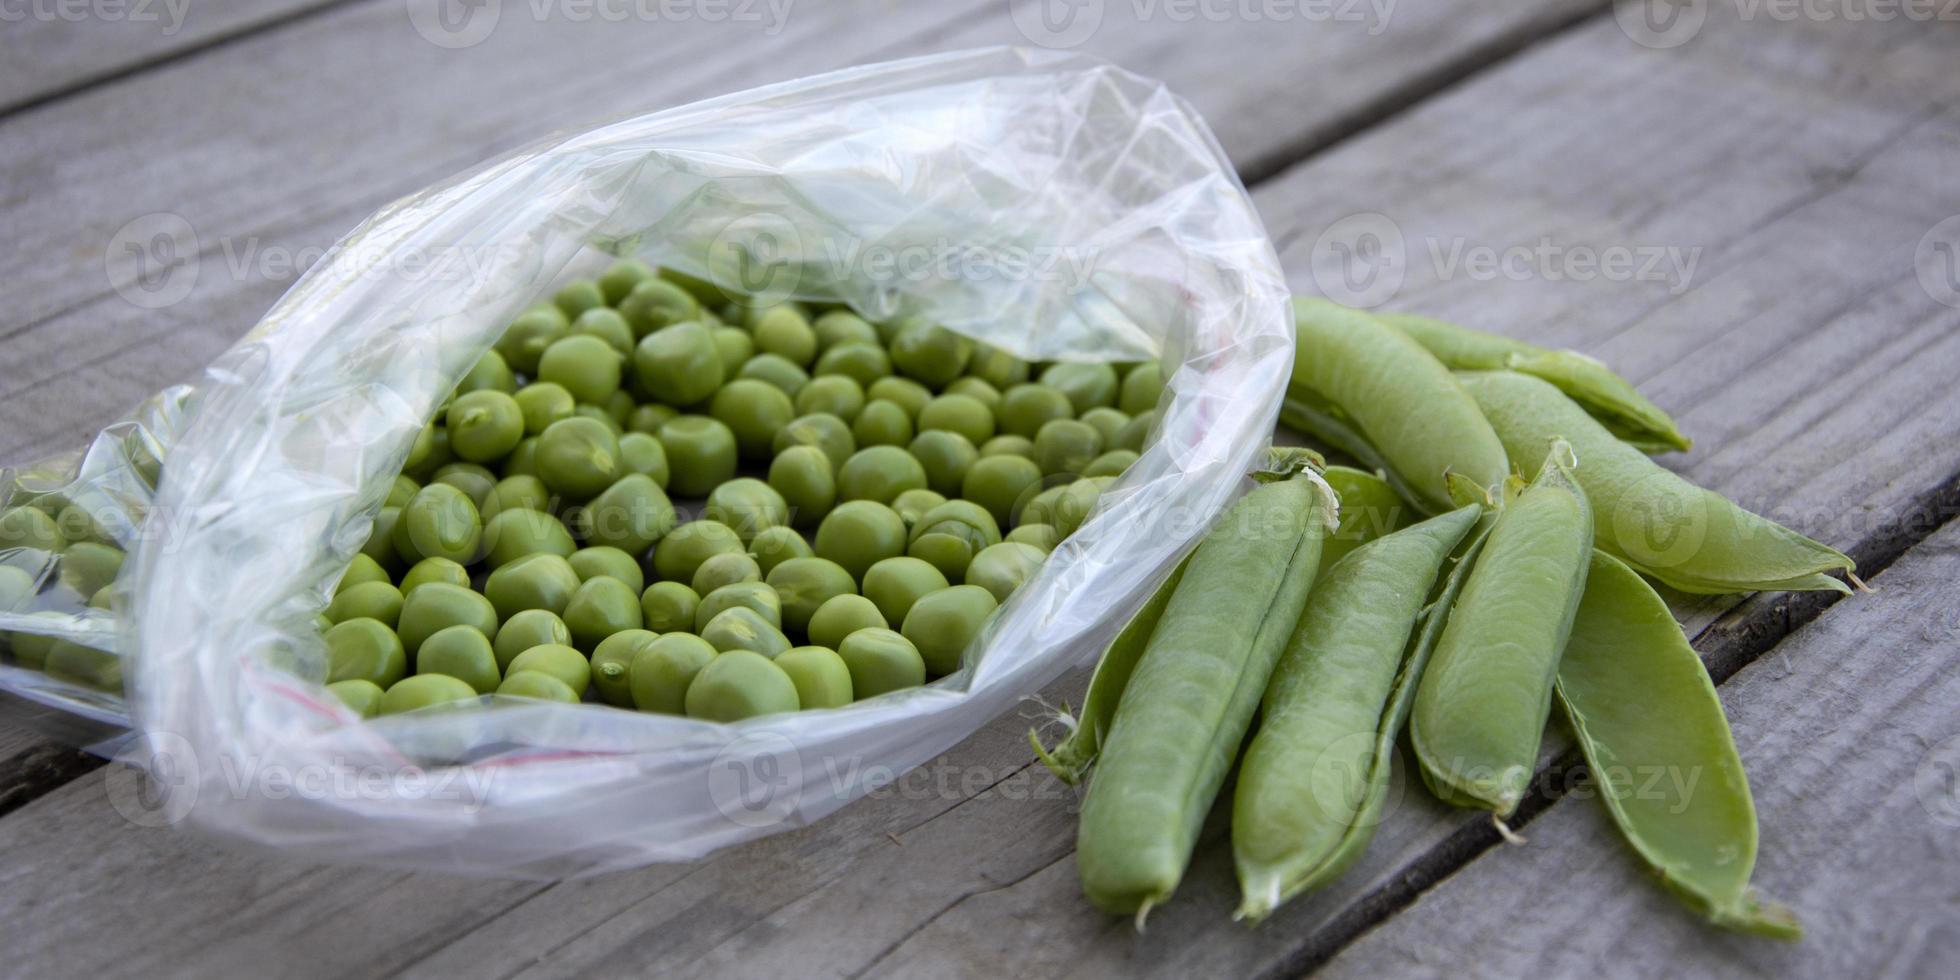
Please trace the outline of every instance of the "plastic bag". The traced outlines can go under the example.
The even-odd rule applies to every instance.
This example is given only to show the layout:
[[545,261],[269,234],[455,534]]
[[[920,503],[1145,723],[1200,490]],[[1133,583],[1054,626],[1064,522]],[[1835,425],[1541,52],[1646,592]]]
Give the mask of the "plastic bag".
[[[1081,664],[1236,492],[1270,433],[1292,357],[1286,289],[1270,242],[1231,166],[1196,113],[1157,83],[1079,56],[992,49],[852,69],[645,115],[539,145],[386,208],[351,233],[209,371],[188,429],[171,449],[153,519],[124,571],[132,713],[145,734],[134,754],[158,779],[168,817],[312,857],[475,873],[560,876],[684,859],[816,819],[943,751],[1074,665]],[[495,700],[479,709],[413,713],[360,723],[320,687],[325,651],[313,624],[428,416],[516,314],[555,283],[625,253],[752,292],[850,304],[870,317],[923,316],[1027,358],[1115,360],[1162,356],[1169,379],[1155,440],[1087,522],[1003,608],[950,678],[846,708],[763,717],[728,725],[600,707]]]

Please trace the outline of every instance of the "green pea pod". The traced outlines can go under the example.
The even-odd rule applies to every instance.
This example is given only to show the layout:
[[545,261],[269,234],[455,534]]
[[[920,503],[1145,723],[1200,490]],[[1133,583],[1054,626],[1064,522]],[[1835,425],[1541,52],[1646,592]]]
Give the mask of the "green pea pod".
[[[1295,300],[1296,356],[1287,396],[1295,402],[1286,412],[1289,421],[1315,410],[1335,427],[1351,431],[1351,437],[1335,445],[1394,475],[1397,484],[1412,491],[1412,499],[1430,513],[1453,509],[1444,474],[1456,471],[1487,487],[1499,484],[1510,471],[1503,445],[1446,366],[1402,331],[1369,314],[1320,299]],[[1357,452],[1353,440],[1364,441],[1373,452]]]
[[1461,377],[1519,466],[1537,465],[1552,438],[1569,440],[1579,460],[1573,472],[1597,511],[1596,546],[1680,592],[1722,594],[1762,590],[1851,590],[1827,572],[1856,569],[1849,557],[1681,478],[1620,441],[1547,382],[1513,372],[1474,372]]
[[1458,370],[1509,370],[1531,375],[1553,384],[1620,438],[1645,452],[1688,451],[1693,444],[1665,411],[1638,393],[1634,386],[1597,360],[1575,351],[1551,349],[1421,316],[1406,314],[1376,314],[1402,330],[1451,368]]
[[1135,666],[1157,625],[1189,562],[1186,558],[1145,603],[1106,648],[1095,669],[1080,714],[1070,718],[1064,705],[1063,718],[1071,727],[1068,736],[1051,750],[1042,746],[1038,730],[1030,729],[1029,740],[1039,758],[1059,779],[1074,786],[1094,762]]
[[1327,466],[1322,474],[1339,499],[1340,526],[1323,542],[1321,565],[1323,571],[1360,546],[1408,526],[1414,513],[1385,477],[1344,466]]
[[1530,781],[1549,710],[1556,670],[1585,582],[1592,537],[1592,515],[1587,501],[1568,465],[1569,449],[1561,444],[1551,452],[1535,480],[1502,509],[1446,623],[1417,689],[1410,734],[1427,786],[1445,802],[1491,810],[1500,821],[1514,811]]
[[1611,556],[1595,550],[1585,590],[1557,675],[1557,692],[1609,812],[1627,841],[1673,893],[1719,926],[1794,940],[1802,930],[1793,913],[1748,887],[1757,851],[1757,821],[1748,783],[1713,683],[1664,601],[1635,571]]
[[[1364,544],[1320,575],[1306,609],[1274,671],[1263,701],[1261,722],[1240,765],[1233,810],[1232,843],[1243,900],[1237,916],[1258,921],[1295,895],[1332,879],[1365,850],[1379,821],[1391,769],[1394,742],[1406,716],[1410,696],[1438,630],[1424,628],[1410,644],[1419,622],[1441,620],[1424,601],[1436,588],[1439,572],[1485,511],[1473,504]],[[1438,598],[1446,604],[1465,576],[1454,572],[1444,580]],[[1471,555],[1480,536],[1462,550]]]
[[1318,566],[1327,490],[1311,472],[1257,487],[1229,508],[1193,553],[1129,679],[1103,744],[1082,808],[1077,846],[1078,868],[1086,897],[1107,912],[1137,914],[1139,926],[1148,909],[1169,897],[1181,879],[1205,817],[1234,760],[1275,662],[1304,607]]

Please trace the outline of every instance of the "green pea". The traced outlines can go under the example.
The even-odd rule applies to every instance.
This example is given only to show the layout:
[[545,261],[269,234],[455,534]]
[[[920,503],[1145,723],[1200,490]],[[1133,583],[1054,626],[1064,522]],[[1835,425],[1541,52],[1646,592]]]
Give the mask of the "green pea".
[[61,555],[58,570],[59,581],[80,596],[91,597],[115,581],[126,559],[125,553],[120,548],[88,541],[72,543]]
[[855,631],[845,637],[837,651],[850,672],[854,696],[860,701],[886,693],[922,685],[927,677],[924,660],[915,646],[902,635],[889,629],[869,628]]
[[595,338],[603,342],[623,358],[630,356],[634,349],[636,337],[627,320],[618,312],[609,308],[601,307],[589,310],[577,317],[571,327],[570,336],[583,336]]
[[700,671],[718,656],[716,649],[700,637],[687,633],[668,633],[637,649],[629,669],[629,689],[633,706],[642,711],[679,715],[686,713],[687,692]]
[[327,684],[326,689],[360,718],[373,718],[379,714],[381,701],[384,693],[381,687],[367,679],[352,679]]
[[387,687],[378,708],[378,715],[391,715],[473,701],[478,697],[478,692],[467,683],[457,678],[441,674],[419,674],[398,681]]
[[894,445],[870,445],[851,456],[837,474],[838,497],[844,501],[871,500],[887,504],[905,490],[923,488],[927,485],[926,473],[920,462],[904,449]]
[[387,582],[376,581],[366,583],[341,591],[326,608],[325,616],[335,624],[358,618],[373,619],[393,628],[398,624],[403,602],[403,593]]
[[734,529],[745,542],[767,528],[789,525],[792,511],[785,497],[769,484],[756,479],[744,477],[730,480],[719,485],[708,496],[701,514],[704,518],[722,523]]
[[616,307],[629,296],[634,289],[642,283],[653,279],[655,273],[651,266],[640,260],[632,258],[621,258],[610,265],[597,279],[604,301],[607,305]]
[[753,324],[753,332],[756,345],[762,351],[779,356],[799,365],[808,365],[815,359],[818,343],[817,336],[809,323],[795,307],[785,304],[767,309],[756,317]]
[[572,704],[581,703],[581,696],[557,677],[534,670],[528,670],[506,677],[495,690],[495,694],[507,697],[516,697]]
[[931,390],[913,379],[896,376],[886,376],[878,379],[866,387],[866,403],[873,401],[889,401],[901,407],[908,418],[916,418],[934,396]]
[[1059,390],[1068,398],[1074,415],[1080,415],[1098,407],[1112,407],[1116,404],[1120,383],[1115,367],[1106,363],[1059,363],[1050,366],[1040,374],[1040,384]]
[[685,523],[663,538],[655,548],[653,560],[654,570],[660,579],[682,583],[691,582],[701,563],[713,555],[723,553],[746,553],[741,537],[731,528],[716,521],[703,519]]
[[705,596],[724,586],[742,583],[754,583],[762,581],[762,575],[759,565],[749,555],[740,553],[723,553],[711,557],[701,564],[692,580],[692,588],[696,593]]
[[1678,477],[1611,433],[1550,383],[1520,373],[1490,372],[1462,376],[1462,382],[1519,466],[1543,464],[1554,437],[1568,439],[1579,459],[1573,474],[1600,518],[1593,527],[1595,546],[1674,589],[1697,594],[1721,594],[1762,590],[1851,590],[1828,572],[1855,569],[1850,557]]
[[574,500],[586,500],[611,486],[621,475],[622,467],[618,437],[607,425],[595,419],[575,416],[550,424],[538,438],[537,459],[537,474],[551,491]]
[[560,288],[553,296],[553,304],[569,318],[575,318],[587,310],[604,305],[604,295],[598,284],[590,279],[576,279]]
[[956,495],[961,491],[966,472],[979,455],[973,444],[965,435],[949,430],[935,429],[922,432],[912,440],[908,451],[922,466],[931,489],[943,495]]
[[794,394],[794,407],[799,416],[822,413],[835,416],[848,422],[856,419],[867,401],[863,387],[846,375],[826,375],[811,380]]
[[643,554],[677,524],[676,512],[665,492],[649,477],[639,474],[630,474],[620,479],[579,512],[577,524],[581,535],[588,542],[617,548],[631,555]]
[[972,397],[960,394],[943,394],[927,403],[918,413],[917,426],[920,431],[947,430],[958,433],[975,446],[995,436],[995,417],[987,405]]
[[677,410],[670,406],[656,403],[637,404],[628,417],[627,428],[632,432],[657,436],[661,425],[680,414]]
[[404,466],[404,472],[419,481],[424,481],[438,468],[456,460],[450,445],[450,436],[446,426],[438,426],[432,420],[424,430],[424,436],[418,437],[415,447],[411,451],[409,460]]
[[1409,730],[1426,785],[1445,802],[1488,809],[1500,820],[1510,816],[1528,789],[1552,695],[1558,661],[1584,588],[1592,542],[1592,510],[1566,462],[1571,448],[1562,442],[1532,484],[1501,510],[1445,624],[1416,692]]
[[637,593],[645,587],[644,571],[634,556],[616,547],[597,545],[578,549],[567,560],[582,582],[596,576],[609,576],[625,583]]
[[1044,423],[1035,438],[1035,461],[1044,475],[1066,475],[1081,474],[1102,451],[1103,445],[1102,438],[1095,428],[1083,422],[1070,419],[1059,419]]
[[543,352],[553,343],[565,336],[569,329],[569,319],[555,308],[542,308],[526,312],[514,320],[496,346],[509,366],[525,375],[536,375]]
[[910,531],[912,540],[931,532],[955,533],[975,538],[981,547],[997,543],[1001,540],[999,526],[987,509],[969,500],[949,500],[922,515]]
[[790,677],[796,689],[800,706],[803,710],[844,707],[853,701],[853,692],[849,668],[835,650],[819,646],[795,647],[777,656],[773,662]]
[[778,564],[791,559],[814,557],[814,551],[804,537],[792,528],[779,526],[762,530],[749,542],[749,554],[756,562],[760,572],[766,577]]
[[[988,423],[990,430],[994,423],[992,414],[998,407],[1001,396],[1000,390],[982,378],[967,376],[954,381],[944,389],[943,394],[967,397],[982,404],[990,413]],[[975,442],[986,441],[982,439]]]
[[720,654],[703,667],[690,684],[685,699],[686,714],[690,717],[726,722],[764,715],[798,710],[800,704],[796,687],[789,675],[764,656],[743,650],[736,650]]
[[562,386],[548,382],[534,382],[517,391],[512,398],[518,407],[525,435],[539,435],[554,422],[572,417],[578,400]]
[[479,511],[498,481],[496,475],[486,467],[475,463],[462,462],[448,464],[436,471],[432,482],[449,485],[464,492]]
[[506,478],[523,475],[536,476],[538,472],[537,461],[538,437],[525,437],[501,463],[501,473]]
[[834,649],[840,646],[846,637],[860,629],[886,629],[889,625],[872,601],[857,594],[846,594],[836,596],[826,601],[811,615],[807,628],[807,635],[812,643]]
[[730,366],[744,364],[754,357],[755,351],[752,337],[743,329],[726,326],[715,326],[711,332],[712,341],[721,363]]
[[744,650],[772,658],[789,649],[791,644],[779,627],[770,623],[767,617],[746,606],[736,606],[723,610],[700,629],[700,636],[721,652]]
[[453,486],[442,483],[431,483],[423,488],[402,512],[393,532],[394,545],[401,560],[412,563],[428,557],[441,557],[462,563],[476,560],[483,541],[483,528],[476,508],[467,494]]
[[805,445],[790,447],[778,454],[770,466],[768,485],[782,504],[787,521],[807,527],[820,522],[837,500],[837,484],[830,460],[819,447]]
[[726,376],[723,359],[717,347],[715,334],[700,323],[682,322],[651,332],[641,340],[633,355],[634,370],[642,388],[655,399],[676,407],[690,406],[704,401],[720,387]]
[[391,485],[387,496],[384,500],[384,506],[398,508],[406,505],[422,487],[418,482],[404,474],[398,474]]
[[1033,439],[1044,424],[1057,419],[1073,419],[1076,413],[1068,395],[1057,389],[1044,384],[1020,384],[1007,389],[1002,396],[998,411],[999,428],[1007,433]]
[[400,560],[393,543],[394,531],[400,520],[401,509],[397,507],[384,507],[375,515],[369,536],[362,546],[360,552],[384,568],[392,568],[399,565]]
[[1024,457],[1032,459],[1034,455],[1034,444],[1030,438],[1009,434],[1002,434],[994,437],[979,447],[979,457],[985,457],[1007,455]]
[[478,391],[494,391],[507,394],[517,389],[514,374],[501,354],[494,349],[485,352],[460,381],[455,390],[457,396]]
[[1410,645],[1445,560],[1478,522],[1482,509],[1474,504],[1374,542],[1333,565],[1322,564],[1306,608],[1275,667],[1262,704],[1261,719],[1242,761],[1233,809],[1232,845],[1243,897],[1240,915],[1262,920],[1288,898],[1332,879],[1365,848],[1379,821],[1398,735],[1436,630],[1423,630],[1423,640]]
[[1165,380],[1161,363],[1157,361],[1147,361],[1134,367],[1123,377],[1116,407],[1127,415],[1132,416],[1156,409],[1165,387]]
[[417,655],[416,668],[418,674],[441,674],[459,679],[470,685],[478,694],[487,694],[496,690],[502,678],[490,640],[473,627],[459,625],[445,628],[430,636],[423,644]]
[[[336,596],[355,586],[376,582],[394,584],[387,571],[371,558],[364,554],[356,554],[337,583]],[[0,609],[8,608],[4,602],[0,602]],[[10,567],[9,571],[21,571]]]
[[967,567],[963,579],[966,584],[982,587],[992,594],[998,602],[1005,603],[1012,593],[1036,574],[1046,558],[1046,553],[1035,545],[1017,542],[1004,542],[983,548]]
[[491,602],[500,618],[507,619],[524,610],[541,609],[556,613],[563,613],[572,595],[581,584],[581,579],[564,557],[549,553],[536,553],[521,556],[491,571],[482,592]]
[[525,509],[511,509],[500,512],[482,531],[482,541],[488,565],[493,569],[528,554],[543,552],[565,557],[576,551],[576,543],[561,521],[551,514]]
[[966,533],[927,533],[913,538],[908,545],[907,556],[927,562],[934,567],[951,583],[960,583],[970,562],[983,547],[967,529],[962,528]]
[[493,645],[493,649],[499,669],[507,674],[511,662],[519,654],[535,646],[554,645],[569,645],[573,642],[570,630],[556,613],[542,609],[520,611],[504,622],[497,632]]
[[[12,647],[15,662],[20,666],[30,669],[43,669],[50,652],[58,640],[52,636],[18,632],[7,635],[6,640]],[[59,614],[49,613],[44,615],[54,616]]]
[[607,575],[585,581],[579,585],[566,605],[562,617],[572,634],[574,645],[583,650],[591,650],[606,637],[623,630],[643,628],[643,616],[638,593],[625,583]]
[[1050,552],[1061,542],[1061,537],[1053,526],[1043,523],[1025,523],[1004,534],[1004,541],[1028,545],[1044,553]]
[[700,304],[695,298],[674,284],[657,279],[647,279],[637,284],[618,305],[619,311],[628,321],[636,336],[643,338],[660,330],[698,319],[702,312]]
[[882,343],[875,327],[857,315],[846,310],[833,310],[818,317],[812,326],[820,352],[841,343],[856,341],[874,345]]
[[1087,425],[1096,431],[1105,450],[1112,446],[1117,437],[1130,420],[1130,416],[1113,408],[1100,407],[1084,412],[1079,421]]
[[857,583],[850,573],[838,563],[822,558],[805,557],[785,560],[769,572],[767,584],[780,599],[781,624],[792,632],[805,634],[816,611],[832,598],[857,592]]
[[957,585],[923,596],[914,603],[904,619],[901,634],[918,649],[930,676],[943,676],[958,669],[962,655],[997,607],[997,601],[989,590],[973,585]]
[[851,432],[856,444],[862,447],[885,446],[904,446],[914,437],[913,419],[896,403],[880,400],[874,400],[866,404],[851,425]]
[[700,600],[699,596],[687,585],[674,581],[652,583],[644,591],[641,598],[644,628],[661,634],[692,629]]
[[1128,450],[1141,453],[1149,442],[1158,418],[1158,412],[1154,410],[1135,414],[1119,431],[1110,448]]
[[985,508],[1001,527],[1012,523],[1015,506],[1024,493],[1040,484],[1042,475],[1041,469],[1032,458],[1014,455],[978,458],[968,469],[962,484],[961,496]]
[[671,471],[664,446],[655,435],[634,431],[621,436],[619,440],[622,467],[625,474],[639,474],[647,477],[664,491],[671,482]]
[[818,413],[799,417],[778,431],[771,448],[779,455],[794,446],[814,446],[822,450],[829,459],[833,468],[840,467],[858,447],[849,425],[836,416]]
[[713,417],[697,415],[681,415],[662,425],[659,437],[668,457],[672,475],[670,486],[674,493],[683,497],[704,497],[718,485],[734,476],[737,462],[737,436],[726,424]]
[[1103,453],[1090,462],[1082,471],[1084,477],[1116,477],[1121,475],[1140,458],[1135,451],[1118,449]]
[[573,418],[583,418],[592,420],[601,424],[616,437],[624,434],[624,427],[606,403],[591,403],[581,402],[574,407]]
[[506,676],[515,676],[520,673],[534,671],[554,677],[581,696],[590,682],[591,672],[590,664],[585,655],[573,647],[560,645],[542,645],[525,650],[512,660]]
[[816,556],[836,562],[858,579],[878,560],[903,555],[907,541],[907,530],[903,519],[889,507],[875,501],[861,500],[840,504],[826,516],[819,527],[813,543]]
[[554,342],[540,358],[537,380],[561,385],[580,403],[601,403],[620,388],[624,357],[606,341],[596,336],[573,334]]
[[1051,524],[1064,539],[1082,525],[1093,512],[1103,488],[1114,479],[1106,476],[1078,480],[1044,491],[1030,499],[1021,510],[1018,521]]
[[985,382],[997,390],[1004,390],[1014,385],[1026,382],[1030,375],[1030,368],[1027,362],[1007,352],[983,343],[976,343],[973,354],[968,366],[968,372],[974,378]]
[[591,658],[592,684],[600,699],[611,706],[632,708],[634,704],[630,680],[632,663],[640,652],[658,640],[656,633],[642,629],[621,631],[608,637],[595,648]]
[[466,625],[474,627],[487,636],[495,635],[500,621],[495,608],[488,598],[467,588],[444,583],[431,583],[416,589],[405,597],[400,617],[399,638],[408,655],[414,656],[424,641],[439,630],[456,625]]
[[804,369],[786,358],[775,354],[761,353],[748,358],[736,373],[736,379],[764,383],[779,390],[786,396],[794,399],[812,379]]
[[908,556],[899,556],[881,560],[870,567],[863,575],[861,594],[872,600],[888,623],[902,623],[914,603],[924,596],[948,588],[949,584],[945,576],[928,562]]
[[[947,502],[947,497],[931,489],[913,489],[902,492],[889,504],[902,518],[910,530],[924,515]],[[929,475],[932,469],[928,466]]]
[[840,374],[848,376],[867,389],[878,379],[892,374],[892,361],[886,350],[879,345],[850,340],[828,348],[818,357],[812,372],[814,376]]
[[407,660],[402,640],[386,624],[372,619],[351,619],[335,625],[323,635],[327,649],[328,683],[357,679],[369,681],[386,688],[407,674]]
[[728,584],[703,595],[695,614],[694,631],[705,635],[705,627],[722,612],[732,608],[747,608],[754,612],[772,627],[780,629],[782,625],[782,610],[781,599],[773,588],[759,580]]
[[898,371],[933,388],[942,388],[964,373],[972,353],[972,343],[968,338],[938,325],[925,323],[913,323],[903,327],[891,341],[891,361]]

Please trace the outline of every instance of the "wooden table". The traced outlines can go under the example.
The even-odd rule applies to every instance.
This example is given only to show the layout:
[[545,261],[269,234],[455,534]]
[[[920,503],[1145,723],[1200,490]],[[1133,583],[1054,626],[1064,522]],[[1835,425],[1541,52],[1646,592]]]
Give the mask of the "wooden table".
[[[1720,686],[1755,786],[1764,831],[1757,882],[1800,911],[1811,934],[1795,947],[1705,929],[1646,881],[1594,802],[1557,792],[1573,759],[1562,734],[1546,747],[1547,789],[1523,813],[1524,846],[1501,845],[1486,821],[1406,791],[1360,865],[1254,930],[1229,921],[1235,897],[1222,823],[1209,828],[1182,890],[1142,934],[1092,911],[1078,894],[1071,852],[1077,797],[1030,762],[1023,716],[1002,717],[905,783],[816,824],[699,862],[548,885],[311,865],[122,819],[104,794],[108,770],[16,717],[0,739],[0,946],[14,975],[244,974],[1265,975],[1320,969],[1334,975],[1948,975],[1960,958],[1960,626],[1951,597],[1960,562],[1960,305],[1953,263],[1960,225],[1960,15],[1825,20],[1775,4],[1711,3],[1669,23],[1593,0],[1451,1],[1389,7],[1205,6],[1104,2],[1082,48],[1165,80],[1204,111],[1253,193],[1299,293],[1348,288],[1315,278],[1313,258],[1372,231],[1401,261],[1391,304],[1602,356],[1677,415],[1698,445],[1668,466],[1853,554],[1878,593],[1842,601],[1777,595],[1678,606]],[[444,48],[395,0],[197,4],[179,24],[89,5],[80,23],[31,12],[0,24],[0,397],[0,460],[66,448],[163,383],[187,379],[253,324],[295,276],[277,257],[315,255],[378,205],[549,131],[847,65],[937,50],[1030,40],[999,0],[796,2],[781,22],[580,18],[582,7],[489,0],[502,19],[480,44]],[[130,303],[105,274],[105,253],[130,221],[158,212],[179,215],[198,235],[202,273],[180,302],[154,310]],[[1086,677],[1074,675],[1044,696],[1078,698]]]

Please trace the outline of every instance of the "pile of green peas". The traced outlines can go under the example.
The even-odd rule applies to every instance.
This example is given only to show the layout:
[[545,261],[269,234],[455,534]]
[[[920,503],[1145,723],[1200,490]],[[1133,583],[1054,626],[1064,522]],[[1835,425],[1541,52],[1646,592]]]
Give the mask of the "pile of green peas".
[[[0,611],[30,611],[36,615],[67,620],[86,609],[110,610],[114,582],[127,556],[104,520],[90,509],[59,494],[38,494],[0,512]],[[122,691],[122,662],[115,653],[41,633],[0,633],[0,647],[8,651],[15,665],[45,672],[59,679],[105,691]]]
[[990,616],[1085,519],[1101,491],[1139,457],[1165,386],[1159,364],[1030,363],[928,321],[872,322],[845,308],[757,300],[625,259],[519,315],[417,437],[362,549],[345,571],[320,621],[328,651],[328,688],[362,717],[470,702],[487,693],[570,703],[591,699],[618,707],[724,721],[802,709],[839,707],[951,674]]

